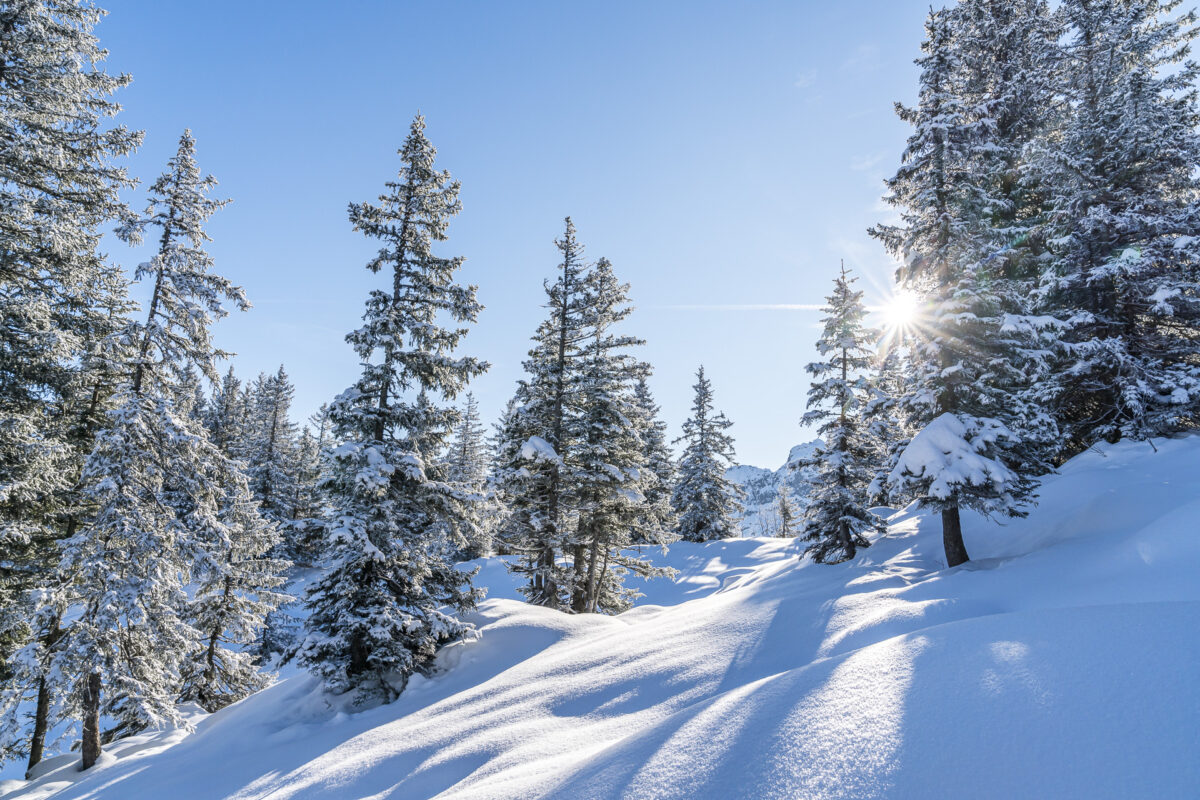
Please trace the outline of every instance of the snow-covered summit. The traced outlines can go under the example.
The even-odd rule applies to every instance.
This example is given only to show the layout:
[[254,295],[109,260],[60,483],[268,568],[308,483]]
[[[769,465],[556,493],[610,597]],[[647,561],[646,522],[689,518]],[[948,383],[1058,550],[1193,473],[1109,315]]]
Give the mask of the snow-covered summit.
[[774,471],[760,467],[748,465],[734,465],[726,471],[727,478],[741,487],[746,495],[744,506],[745,510],[740,519],[742,536],[773,536],[779,527],[778,508],[779,488],[786,484],[790,498],[798,510],[803,508],[810,490],[810,482],[814,474],[811,468],[792,468],[799,460],[810,457],[821,441],[815,440],[792,447],[784,464]]
[[1200,784],[1200,567],[1200,437],[1100,447],[1077,458],[1045,482],[1039,506],[1027,518],[1002,524],[964,513],[964,533],[973,562],[945,569],[937,521],[909,509],[892,516],[888,533],[850,562],[832,567],[809,563],[793,540],[752,538],[674,545],[658,561],[681,570],[679,582],[651,581],[642,604],[619,616],[568,615],[516,602],[512,582],[497,559],[483,560],[478,580],[492,589],[475,616],[483,637],[445,649],[440,676],[414,679],[398,702],[354,714],[321,693],[307,676],[296,675],[198,722],[195,733],[146,734],[106,748],[112,757],[81,777],[73,755],[48,763],[38,781],[0,783],[0,798],[171,798],[175,800],[338,798],[614,798],[836,798],[1189,797]]

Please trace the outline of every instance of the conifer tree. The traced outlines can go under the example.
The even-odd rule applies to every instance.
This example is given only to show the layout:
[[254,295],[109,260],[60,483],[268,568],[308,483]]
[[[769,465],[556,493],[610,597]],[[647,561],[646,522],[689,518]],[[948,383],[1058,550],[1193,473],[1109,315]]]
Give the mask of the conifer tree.
[[332,433],[328,404],[323,404],[310,418],[301,435],[297,450],[297,471],[295,509],[292,525],[294,533],[293,549],[297,565],[312,567],[323,562],[323,543],[328,499],[322,485],[323,476],[330,471],[335,444]]
[[283,536],[283,554],[290,559],[293,542],[290,527],[295,518],[294,505],[298,467],[296,449],[296,427],[289,415],[294,389],[282,364],[276,374],[260,376],[254,387],[247,434],[240,452],[246,463],[249,486],[263,516],[280,529]]
[[580,508],[569,549],[574,557],[571,578],[572,609],[575,613],[604,611],[614,614],[629,607],[636,594],[623,587],[623,577],[630,572],[649,578],[670,573],[656,568],[632,551],[636,530],[643,528],[641,536],[657,541],[665,536],[653,526],[658,522],[642,490],[656,478],[647,468],[644,443],[637,422],[633,384],[647,369],[627,351],[645,343],[640,339],[613,331],[633,311],[628,299],[628,284],[619,283],[608,260],[601,258],[587,276],[588,307],[584,316],[590,339],[583,349],[584,370],[579,390],[580,434],[572,478]]
[[329,412],[339,444],[325,486],[332,508],[325,541],[332,568],[308,593],[305,635],[293,654],[336,694],[354,690],[359,701],[395,699],[413,672],[428,672],[441,645],[471,635],[472,627],[455,615],[471,608],[476,598],[467,574],[456,569],[434,539],[443,529],[459,536],[471,525],[463,494],[447,484],[440,460],[430,458],[431,448],[440,451],[457,420],[457,411],[439,402],[451,399],[488,365],[453,353],[466,332],[466,327],[445,327],[439,320],[448,318],[458,325],[473,322],[480,308],[473,288],[454,281],[463,259],[435,256],[432,245],[445,240],[448,221],[460,210],[458,182],[434,166],[435,150],[424,134],[425,120],[418,114],[399,153],[403,167],[377,203],[350,204],[350,220],[355,228],[383,245],[367,266],[372,273],[386,271],[391,288],[370,292],[362,327],[346,336],[364,364],[361,378],[334,401]]
[[817,473],[803,518],[802,537],[811,543],[806,550],[817,563],[836,563],[854,558],[857,549],[871,545],[864,533],[883,530],[879,519],[868,510],[868,488],[872,475],[872,444],[861,415],[868,397],[867,373],[874,356],[873,345],[877,334],[864,325],[865,310],[861,292],[854,289],[854,280],[843,267],[826,304],[823,330],[815,348],[823,360],[808,364],[805,369],[812,377],[804,424],[817,423],[822,440],[809,459],[800,462],[800,466],[815,466]]
[[781,483],[778,492],[777,502],[779,525],[776,535],[781,538],[792,538],[799,534],[796,518],[796,512],[786,483]]
[[447,455],[452,481],[470,486],[481,485],[486,469],[484,454],[484,429],[480,421],[478,403],[472,393],[468,392],[464,402],[460,420],[455,430],[454,437]]
[[589,338],[586,316],[589,304],[586,279],[587,265],[572,222],[568,216],[563,238],[555,242],[562,256],[556,281],[545,283],[549,316],[538,328],[533,338],[535,344],[523,366],[527,377],[518,384],[513,411],[507,418],[498,453],[497,481],[501,487],[509,513],[503,528],[505,548],[522,555],[509,569],[530,579],[523,591],[531,603],[554,608],[570,607],[570,574],[558,561],[573,526],[570,511],[579,502],[573,493],[573,456],[581,434],[577,424],[584,350]]
[[[213,318],[224,315],[223,299],[247,307],[242,291],[211,271],[211,260],[203,248],[205,219],[224,203],[206,197],[215,181],[202,177],[194,162],[194,142],[186,132],[166,172],[151,188],[151,205],[145,217],[127,219],[118,233],[136,243],[148,226],[161,230],[157,255],[137,269],[136,278],[154,281],[145,323],[131,326],[125,335],[132,343],[125,384],[83,471],[82,493],[95,511],[63,545],[62,559],[37,608],[39,620],[72,620],[52,645],[26,647],[21,669],[46,676],[53,702],[52,718],[80,718],[83,732],[82,765],[90,768],[100,754],[100,715],[115,719],[119,733],[136,730],[153,723],[178,720],[175,704],[182,662],[200,637],[186,617],[190,601],[183,587],[190,577],[202,580],[221,566],[234,547],[254,540],[259,520],[234,464],[225,458],[193,421],[175,413],[181,381],[192,367],[215,379],[213,360],[217,355],[208,330]],[[263,580],[268,589],[276,580],[267,574]]]
[[[0,665],[31,635],[52,635],[29,628],[28,591],[43,582],[57,557],[56,541],[66,535],[80,512],[76,483],[98,424],[109,408],[113,336],[128,308],[124,273],[97,253],[101,226],[125,213],[118,192],[134,184],[117,161],[136,147],[142,136],[110,121],[120,109],[111,96],[131,79],[102,70],[105,56],[92,31],[105,12],[82,0],[39,0],[0,7],[0,119],[0,223],[4,244],[0,251],[0,548],[0,607],[7,609],[0,624]],[[41,739],[0,735],[0,759],[29,751],[31,766],[40,759]]]
[[726,469],[734,463],[733,438],[725,432],[732,424],[723,413],[714,414],[711,382],[707,379],[702,365],[698,371],[691,417],[683,424],[683,434],[676,442],[685,442],[685,448],[678,465],[678,478],[672,494],[672,506],[679,519],[679,536],[686,541],[698,542],[739,536],[740,530],[734,515],[740,511],[743,492],[725,476]]
[[885,505],[893,500],[904,500],[889,497],[887,479],[911,435],[901,403],[907,384],[907,344],[904,338],[906,331],[895,331],[883,337],[880,343],[882,351],[876,361],[868,382],[869,395],[863,410],[863,418],[873,451],[874,474],[867,491],[870,501],[878,505]]
[[639,375],[634,386],[631,411],[633,421],[642,443],[642,456],[646,474],[642,484],[645,514],[635,529],[633,540],[635,544],[667,544],[674,536],[678,523],[671,505],[671,496],[676,478],[675,463],[667,441],[667,424],[659,418],[660,408],[655,401],[648,384],[646,375]]
[[[998,154],[1022,144],[1028,126],[1014,122],[1001,129],[989,115],[993,106],[980,102],[968,91],[983,65],[975,58],[979,37],[973,37],[973,2],[929,14],[917,108],[898,108],[901,117],[915,126],[898,171],[890,181],[888,201],[901,209],[901,224],[872,229],[902,264],[897,276],[901,289],[918,296],[923,312],[909,352],[910,382],[900,402],[909,426],[918,432],[901,453],[887,481],[892,494],[910,496],[941,513],[947,561],[951,567],[969,559],[961,535],[960,507],[967,506],[986,514],[1023,515],[1037,484],[1037,477],[1049,468],[1049,445],[1056,433],[1052,416],[1040,402],[1036,386],[1048,363],[1044,328],[1025,303],[1032,290],[1013,246],[1001,246],[989,228],[997,206],[1009,214],[1021,193],[998,185],[989,170]],[[1038,3],[1022,3],[1028,13],[1043,13]],[[1024,22],[1030,30],[1038,28],[1032,17]],[[991,66],[1002,73],[1006,60]]]
[[1200,321],[1200,289],[1196,279],[1200,245],[1195,229],[1200,182],[1194,166],[1200,162],[1196,83],[1200,70],[1190,56],[1190,41],[1197,35],[1195,12],[1178,13],[1179,3],[1152,0],[1069,0],[1061,4],[1063,53],[1057,73],[1063,111],[1039,145],[1027,171],[1044,185],[1049,207],[1042,309],[1062,323],[1064,346],[1052,386],[1054,407],[1064,431],[1064,459],[1099,440],[1142,439],[1196,426],[1200,386],[1194,330]]
[[236,377],[232,365],[214,389],[213,396],[207,404],[204,421],[211,440],[222,452],[231,457],[237,457],[242,453],[247,435],[249,416],[241,381]]
[[480,419],[477,401],[472,393],[468,393],[463,404],[460,421],[456,427],[446,458],[449,481],[477,499],[469,503],[470,509],[475,512],[474,527],[476,533],[457,554],[463,561],[486,556],[491,550],[490,536],[492,525],[489,518],[495,510],[486,486],[488,468],[484,432]]

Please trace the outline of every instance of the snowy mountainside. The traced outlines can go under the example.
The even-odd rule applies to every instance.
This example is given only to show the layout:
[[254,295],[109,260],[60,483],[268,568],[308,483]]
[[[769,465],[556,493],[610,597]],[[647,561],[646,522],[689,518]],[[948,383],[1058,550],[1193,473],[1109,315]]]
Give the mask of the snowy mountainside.
[[852,562],[831,567],[809,563],[794,540],[758,538],[676,544],[657,560],[680,570],[679,582],[651,581],[642,604],[617,617],[571,616],[514,601],[515,584],[497,559],[482,560],[478,580],[492,590],[475,615],[482,637],[446,648],[438,676],[414,679],[398,702],[353,713],[298,674],[196,723],[195,732],[150,733],[114,744],[99,767],[80,775],[75,754],[52,759],[36,781],[0,783],[0,798],[229,800],[315,798],[454,798],[458,800],[658,798],[834,798],[1191,797],[1200,783],[1200,626],[1200,437],[1099,447],[1076,458],[1045,483],[1040,503],[1027,518],[1001,524],[965,513],[963,534],[974,561],[946,570],[937,520],[908,508],[891,517],[889,530]]
[[785,464],[774,471],[750,465],[735,465],[726,470],[726,478],[741,487],[746,494],[744,509],[739,520],[743,536],[774,536],[779,528],[778,495],[781,486],[786,485],[797,513],[803,510],[810,491],[810,482],[815,474],[814,468],[792,468],[797,461],[811,456],[819,439],[792,447]]

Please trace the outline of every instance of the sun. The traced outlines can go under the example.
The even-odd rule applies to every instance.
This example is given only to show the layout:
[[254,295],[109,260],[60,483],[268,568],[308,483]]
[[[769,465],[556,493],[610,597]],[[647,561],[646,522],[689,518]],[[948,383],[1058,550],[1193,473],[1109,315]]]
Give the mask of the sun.
[[886,300],[880,310],[883,320],[884,327],[887,332],[893,334],[901,332],[913,326],[918,316],[918,305],[916,296],[909,292],[900,291],[896,293]]

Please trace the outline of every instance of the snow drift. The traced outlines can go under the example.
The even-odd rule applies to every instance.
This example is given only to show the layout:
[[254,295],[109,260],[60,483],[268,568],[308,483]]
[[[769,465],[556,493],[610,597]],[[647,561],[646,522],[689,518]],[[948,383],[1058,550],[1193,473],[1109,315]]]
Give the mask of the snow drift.
[[84,776],[75,771],[76,755],[50,761],[37,781],[0,783],[1,798],[272,798],[577,798],[1194,797],[1200,782],[1200,438],[1105,447],[1082,455],[1045,483],[1041,505],[1026,519],[1001,524],[965,514],[964,528],[972,563],[945,570],[937,521],[908,510],[891,517],[889,532],[852,564],[810,565],[790,539],[740,539],[702,545],[676,544],[660,561],[681,570],[678,583],[649,583],[643,604],[617,617],[569,616],[521,604],[499,562],[485,562],[479,579],[492,590],[476,616],[482,639],[446,648],[443,674],[414,681],[397,703],[353,714],[320,694],[309,677],[296,675],[197,723],[195,732],[152,733],[113,745],[105,762]]

